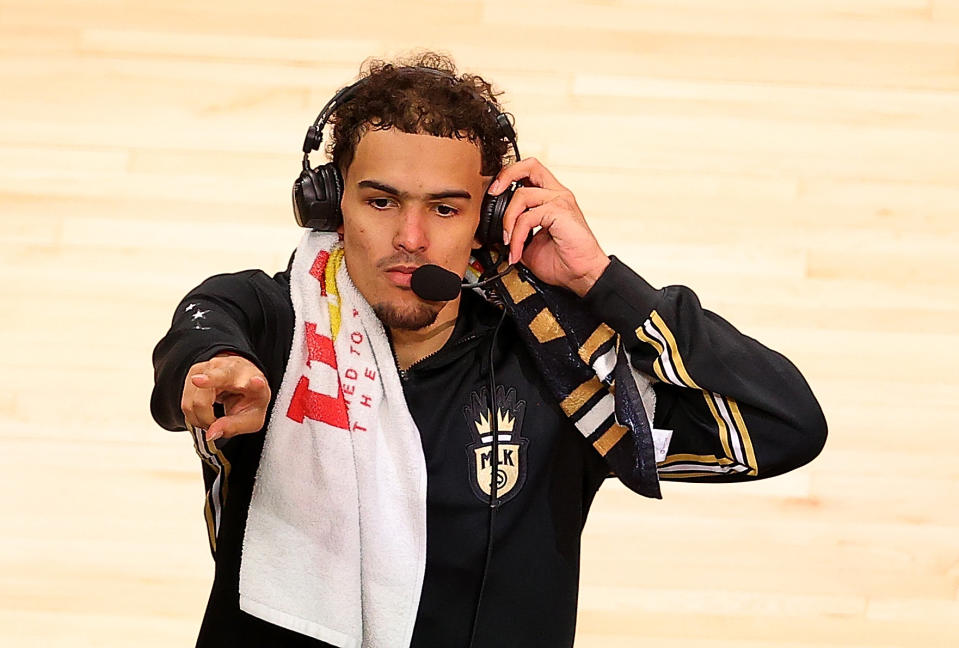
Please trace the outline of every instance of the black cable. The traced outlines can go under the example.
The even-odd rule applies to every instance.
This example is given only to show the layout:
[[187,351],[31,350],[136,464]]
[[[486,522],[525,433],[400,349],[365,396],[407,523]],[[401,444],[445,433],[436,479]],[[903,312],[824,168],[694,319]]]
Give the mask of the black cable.
[[499,504],[498,499],[498,410],[496,406],[496,388],[493,356],[497,335],[506,317],[505,307],[494,331],[489,351],[489,382],[490,422],[492,437],[491,481],[490,485],[488,533],[486,554],[484,564],[468,646],[472,648],[474,643],[478,626],[478,620],[492,553],[495,516]]

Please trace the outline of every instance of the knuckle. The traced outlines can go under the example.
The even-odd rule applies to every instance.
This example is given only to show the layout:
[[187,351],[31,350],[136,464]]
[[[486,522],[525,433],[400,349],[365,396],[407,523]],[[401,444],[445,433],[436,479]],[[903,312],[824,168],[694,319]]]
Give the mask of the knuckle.
[[194,412],[197,408],[197,399],[195,393],[191,392],[184,392],[181,398],[180,407],[185,414]]

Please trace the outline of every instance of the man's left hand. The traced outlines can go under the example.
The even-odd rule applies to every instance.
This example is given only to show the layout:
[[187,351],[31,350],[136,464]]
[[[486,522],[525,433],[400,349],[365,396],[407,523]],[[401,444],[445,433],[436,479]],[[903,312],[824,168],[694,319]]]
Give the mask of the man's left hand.
[[[586,294],[608,265],[609,261],[589,227],[572,193],[565,187],[535,158],[527,158],[501,170],[489,188],[489,194],[498,195],[513,181],[523,183],[514,193],[504,215],[504,242],[510,245],[510,263],[521,261],[540,279],[550,284],[565,287],[581,297]],[[527,246],[526,239],[535,227],[540,227]]]

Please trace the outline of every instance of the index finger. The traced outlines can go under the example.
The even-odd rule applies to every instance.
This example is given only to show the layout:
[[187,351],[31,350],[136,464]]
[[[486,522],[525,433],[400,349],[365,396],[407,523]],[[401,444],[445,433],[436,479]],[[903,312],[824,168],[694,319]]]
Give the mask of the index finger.
[[488,193],[496,195],[502,192],[510,183],[528,179],[530,185],[548,189],[564,190],[566,189],[545,166],[535,158],[526,158],[514,164],[503,168],[491,184]]
[[211,388],[217,390],[225,388],[234,388],[239,386],[234,366],[230,365],[223,366],[212,366],[208,367],[200,373],[195,374],[191,376],[194,385],[201,388]]

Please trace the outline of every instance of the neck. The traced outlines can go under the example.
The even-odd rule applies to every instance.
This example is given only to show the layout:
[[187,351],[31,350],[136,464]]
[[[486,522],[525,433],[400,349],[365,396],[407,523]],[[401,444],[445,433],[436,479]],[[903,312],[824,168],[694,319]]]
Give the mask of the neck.
[[429,326],[418,330],[398,329],[390,329],[390,334],[394,351],[399,369],[405,370],[420,360],[438,351],[448,340],[452,334],[457,319],[460,299],[449,302],[440,312],[435,322]]

